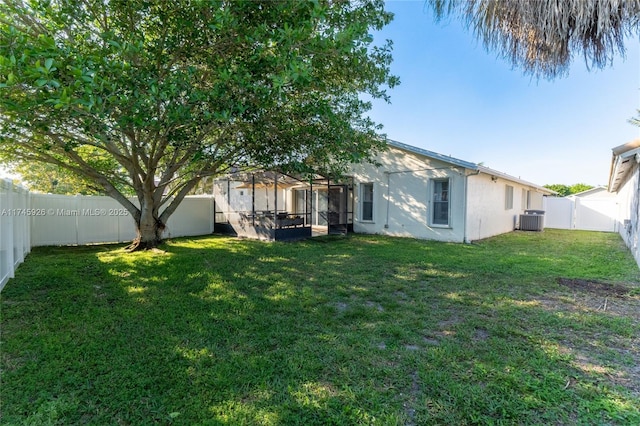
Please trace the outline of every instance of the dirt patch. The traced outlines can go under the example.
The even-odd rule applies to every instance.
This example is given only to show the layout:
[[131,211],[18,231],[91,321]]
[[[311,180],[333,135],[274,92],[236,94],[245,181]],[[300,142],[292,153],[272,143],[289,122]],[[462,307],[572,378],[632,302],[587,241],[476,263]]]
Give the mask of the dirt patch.
[[476,328],[474,332],[473,339],[483,341],[488,339],[489,337],[489,333],[487,330],[480,328]]
[[600,296],[607,297],[625,297],[630,295],[631,289],[625,286],[618,284],[613,284],[597,281],[580,279],[562,278],[558,278],[557,281],[560,284],[575,290],[587,292]]
[[349,306],[347,303],[341,302],[337,302],[333,304],[330,305],[333,306],[335,308],[338,313],[343,313],[347,310]]
[[378,303],[370,301],[366,301],[365,304],[368,308],[374,308],[379,312],[384,312],[384,307]]
[[[559,284],[572,290],[573,294],[569,297],[550,290],[544,297],[536,297],[541,307],[552,312],[570,312],[586,318],[597,313],[602,320],[619,318],[624,320],[615,324],[623,324],[624,330],[617,334],[615,326],[609,333],[594,333],[588,328],[582,329],[566,330],[566,338],[561,343],[562,351],[573,356],[572,366],[587,376],[627,388],[632,394],[640,396],[640,347],[637,343],[637,331],[640,326],[640,294],[636,285],[630,283],[614,284],[594,280],[557,278]],[[567,388],[576,383],[573,379],[567,383]],[[629,336],[629,327],[633,330]]]

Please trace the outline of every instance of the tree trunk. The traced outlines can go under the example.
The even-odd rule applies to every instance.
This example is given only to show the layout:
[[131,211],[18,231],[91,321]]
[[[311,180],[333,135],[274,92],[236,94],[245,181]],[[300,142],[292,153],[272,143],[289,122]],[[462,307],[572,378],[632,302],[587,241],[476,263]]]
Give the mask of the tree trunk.
[[162,241],[162,233],[165,229],[165,225],[160,219],[158,213],[158,209],[154,204],[153,197],[146,197],[141,200],[139,217],[135,217],[137,235],[132,244],[127,247],[128,251],[147,250],[157,247]]

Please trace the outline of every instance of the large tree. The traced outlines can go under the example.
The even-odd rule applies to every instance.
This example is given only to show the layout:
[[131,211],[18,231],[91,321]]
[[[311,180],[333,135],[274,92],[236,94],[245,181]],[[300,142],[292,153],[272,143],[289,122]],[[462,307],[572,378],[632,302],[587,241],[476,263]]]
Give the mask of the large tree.
[[434,0],[429,0],[439,18],[452,15],[462,17],[489,49],[494,49],[514,64],[532,75],[552,78],[566,73],[575,54],[580,52],[590,66],[601,68],[611,63],[616,53],[625,55],[624,38],[637,36],[640,29],[640,0]]
[[[379,29],[391,20],[381,0],[341,1],[258,1],[194,0],[190,1],[106,0],[5,0],[0,6],[0,157],[10,161],[36,161],[54,164],[89,180],[129,210],[139,230],[134,248],[155,247],[161,240],[163,226],[185,196],[203,177],[219,175],[232,167],[253,166],[269,167],[328,168],[366,157],[382,146],[378,126],[364,115],[371,105],[359,99],[364,92],[374,98],[387,98],[384,88],[394,86],[398,80],[389,74],[390,43],[373,47],[370,30]],[[121,189],[127,185],[136,194],[138,203],[130,202]]]

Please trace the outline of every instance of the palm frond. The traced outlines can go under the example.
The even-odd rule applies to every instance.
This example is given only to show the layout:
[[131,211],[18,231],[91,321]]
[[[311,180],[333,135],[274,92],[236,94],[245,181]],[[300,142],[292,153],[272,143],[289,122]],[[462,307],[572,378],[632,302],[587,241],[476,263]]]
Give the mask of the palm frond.
[[429,0],[438,19],[451,15],[459,15],[489,50],[494,50],[528,73],[538,76],[553,78],[566,73],[573,57],[578,53],[582,53],[588,66],[603,68],[611,64],[616,54],[625,55],[624,38],[640,33],[640,0]]

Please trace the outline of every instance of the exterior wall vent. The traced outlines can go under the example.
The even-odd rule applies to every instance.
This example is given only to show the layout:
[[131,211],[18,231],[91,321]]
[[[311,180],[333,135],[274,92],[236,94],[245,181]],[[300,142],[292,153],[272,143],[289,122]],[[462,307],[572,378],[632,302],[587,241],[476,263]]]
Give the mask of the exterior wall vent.
[[520,224],[519,229],[526,231],[543,231],[544,227],[544,210],[525,210],[525,212],[519,216],[519,220]]

